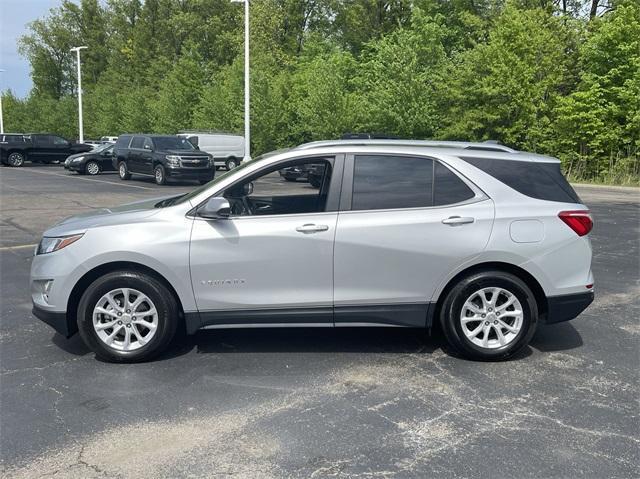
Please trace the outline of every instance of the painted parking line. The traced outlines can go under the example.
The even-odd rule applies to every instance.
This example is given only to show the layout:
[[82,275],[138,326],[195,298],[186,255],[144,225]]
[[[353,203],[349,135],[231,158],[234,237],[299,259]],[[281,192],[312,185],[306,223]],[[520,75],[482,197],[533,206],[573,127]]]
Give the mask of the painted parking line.
[[33,248],[38,244],[26,244],[24,245],[8,246],[0,247],[0,251],[6,251],[17,250],[22,249]]
[[35,170],[31,169],[7,168],[3,168],[2,171],[15,171],[30,172],[34,173],[47,175],[52,176],[58,176],[64,178],[70,179],[74,181],[79,180],[97,182],[110,185],[148,190],[154,190],[154,188],[115,182],[108,181],[78,176],[70,176],[65,174],[49,172]]

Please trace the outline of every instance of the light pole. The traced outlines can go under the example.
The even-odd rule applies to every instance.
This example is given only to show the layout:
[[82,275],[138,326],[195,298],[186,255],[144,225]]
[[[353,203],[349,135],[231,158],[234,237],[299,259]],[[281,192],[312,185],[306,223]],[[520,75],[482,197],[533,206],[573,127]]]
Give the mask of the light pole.
[[[2,97],[3,91],[4,90],[0,89],[0,134],[4,134],[3,114],[2,103]],[[0,73],[4,72],[7,70],[1,69],[0,68]]]
[[244,57],[244,123],[245,154],[244,155],[243,161],[247,161],[251,160],[250,149],[250,79],[249,72],[250,68],[249,51],[249,35],[250,37],[249,21],[250,17],[249,12],[249,0],[230,0],[234,3],[244,3],[245,9],[244,50],[245,50]]
[[83,131],[83,121],[82,98],[81,70],[80,50],[88,48],[85,46],[80,46],[78,47],[71,48],[71,52],[76,52],[77,60],[77,72],[78,94],[78,101],[79,123],[79,142],[82,143],[84,142]]

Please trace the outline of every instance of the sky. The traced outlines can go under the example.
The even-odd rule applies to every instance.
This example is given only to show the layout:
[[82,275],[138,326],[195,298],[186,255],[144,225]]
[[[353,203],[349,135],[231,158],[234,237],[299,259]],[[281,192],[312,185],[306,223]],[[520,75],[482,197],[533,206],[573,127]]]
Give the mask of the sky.
[[39,18],[46,16],[49,10],[60,5],[62,0],[0,0],[0,68],[7,71],[0,73],[0,91],[9,89],[20,98],[26,96],[31,88],[30,68],[27,60],[19,55],[17,45],[18,38],[27,32],[27,24]]

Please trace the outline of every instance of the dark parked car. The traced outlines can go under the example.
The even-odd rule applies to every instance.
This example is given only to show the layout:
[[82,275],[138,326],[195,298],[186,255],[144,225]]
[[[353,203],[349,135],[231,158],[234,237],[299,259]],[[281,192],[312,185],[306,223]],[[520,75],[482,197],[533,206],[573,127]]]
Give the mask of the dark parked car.
[[327,168],[322,164],[313,164],[309,169],[307,175],[309,182],[312,186],[316,188],[320,188],[323,182]]
[[97,147],[89,152],[72,155],[65,159],[64,168],[83,174],[96,175],[103,171],[116,171],[113,165],[114,149],[114,143],[106,143]]
[[120,178],[124,180],[130,179],[132,174],[153,177],[158,185],[165,184],[168,179],[191,180],[196,180],[203,184],[213,179],[215,172],[212,156],[199,150],[185,138],[172,135],[146,135],[129,134],[119,136],[114,148],[113,164],[117,168]]
[[299,180],[304,181],[308,181],[308,174],[310,167],[308,164],[301,164],[281,169],[279,172],[280,176],[286,180],[294,182]]
[[70,155],[89,151],[93,148],[90,145],[75,143],[56,135],[48,134],[5,134],[0,136],[0,162],[3,164],[16,167],[22,166],[26,160],[45,163],[58,162],[62,162]]
[[281,169],[279,172],[280,176],[286,180],[294,182],[297,181],[309,182],[313,187],[320,187],[324,173],[324,166],[321,164],[302,164]]

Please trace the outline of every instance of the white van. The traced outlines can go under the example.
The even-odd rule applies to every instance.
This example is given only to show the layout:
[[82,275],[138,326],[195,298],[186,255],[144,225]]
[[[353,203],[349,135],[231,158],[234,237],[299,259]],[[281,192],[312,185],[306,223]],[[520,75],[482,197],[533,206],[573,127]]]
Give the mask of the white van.
[[216,167],[223,166],[229,170],[234,168],[239,165],[244,156],[244,136],[224,133],[214,133],[194,131],[182,131],[177,136],[185,137],[202,151],[208,153],[214,157],[214,163]]

